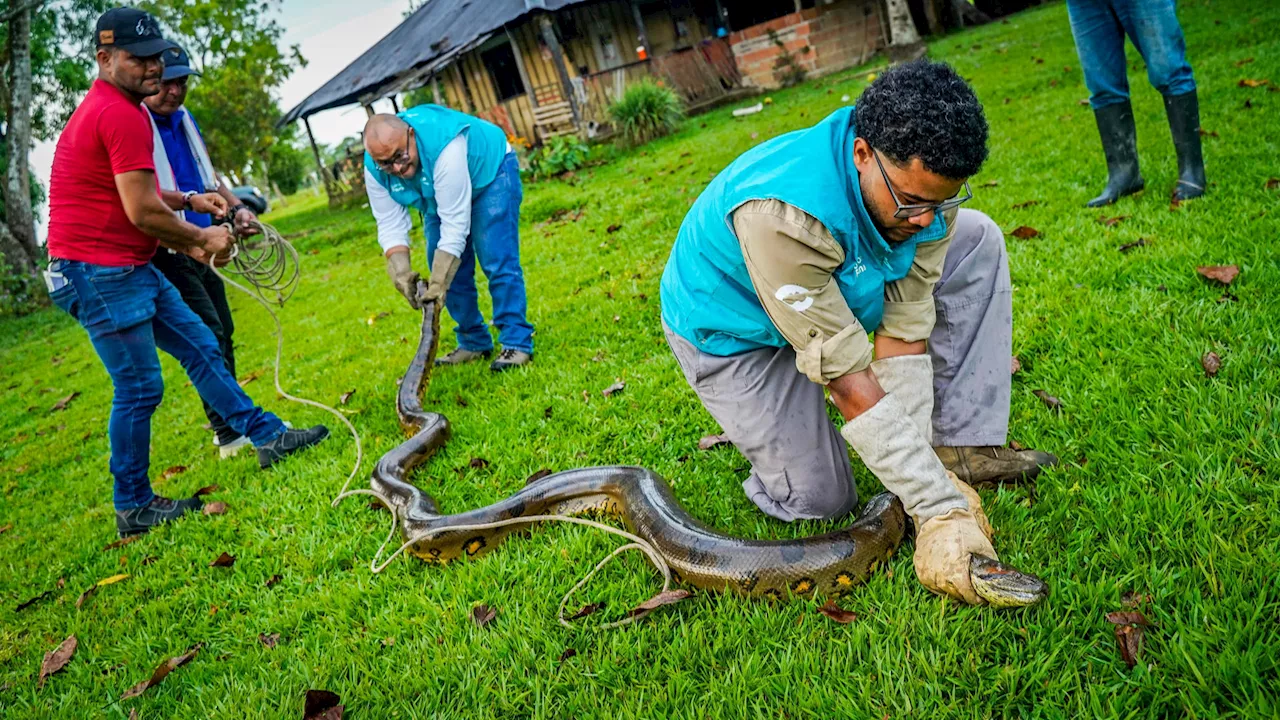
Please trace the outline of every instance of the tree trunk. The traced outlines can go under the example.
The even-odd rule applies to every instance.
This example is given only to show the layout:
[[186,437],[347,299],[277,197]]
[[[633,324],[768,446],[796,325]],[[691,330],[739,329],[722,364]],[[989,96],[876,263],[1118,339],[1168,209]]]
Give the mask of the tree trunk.
[[6,221],[10,238],[4,238],[3,250],[11,267],[17,272],[38,278],[38,261],[42,254],[36,240],[34,218],[30,195],[29,156],[31,141],[32,72],[30,39],[31,25],[31,10],[28,6],[10,18],[8,39],[11,75],[6,137],[8,156],[8,165],[4,188]]
[[916,30],[908,4],[907,0],[885,0],[888,12],[888,18],[890,31],[891,45],[896,46],[902,46],[911,45],[919,42],[920,38]]

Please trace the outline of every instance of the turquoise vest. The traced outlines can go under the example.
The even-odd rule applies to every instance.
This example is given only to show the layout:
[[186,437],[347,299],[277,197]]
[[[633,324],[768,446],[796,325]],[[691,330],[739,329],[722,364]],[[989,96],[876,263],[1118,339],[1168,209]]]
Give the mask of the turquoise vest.
[[433,183],[434,164],[446,145],[460,134],[467,133],[468,159],[473,198],[493,181],[506,154],[507,139],[504,131],[496,125],[482,119],[433,104],[423,104],[397,114],[414,129],[420,164],[419,169],[414,177],[406,179],[395,177],[380,168],[366,151],[363,165],[400,205],[417,209],[426,214],[435,214],[435,201]]
[[833,275],[852,313],[869,332],[878,328],[883,314],[885,285],[906,275],[913,261],[917,244],[939,239],[947,232],[940,212],[932,224],[906,241],[890,244],[883,239],[863,205],[852,153],[854,140],[853,107],[837,110],[813,127],[784,134],[747,151],[716,176],[699,197],[684,219],[662,277],[660,291],[663,321],[676,333],[707,354],[729,356],[765,347],[784,347],[788,342],[771,322],[755,292],[732,223],[732,214],[740,205],[755,199],[779,199],[815,217],[828,229],[845,252],[845,259]]

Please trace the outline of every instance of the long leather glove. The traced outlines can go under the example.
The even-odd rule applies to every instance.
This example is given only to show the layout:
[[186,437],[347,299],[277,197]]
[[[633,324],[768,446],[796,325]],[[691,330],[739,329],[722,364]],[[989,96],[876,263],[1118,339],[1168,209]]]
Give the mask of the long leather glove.
[[386,258],[388,275],[396,288],[405,298],[413,309],[421,309],[421,304],[418,294],[419,274],[411,268],[410,252],[404,251],[390,254]]
[[885,487],[900,498],[917,527],[916,551],[913,561],[918,579],[930,591],[977,605],[986,604],[973,588],[969,577],[970,555],[977,553],[997,560],[995,552],[965,494],[948,476],[946,470],[922,434],[906,404],[900,401],[897,394],[890,392],[871,408],[845,424],[840,433]]
[[441,249],[437,248],[432,259],[431,275],[423,298],[424,302],[439,300],[443,303],[444,298],[457,272],[460,262],[458,257]]

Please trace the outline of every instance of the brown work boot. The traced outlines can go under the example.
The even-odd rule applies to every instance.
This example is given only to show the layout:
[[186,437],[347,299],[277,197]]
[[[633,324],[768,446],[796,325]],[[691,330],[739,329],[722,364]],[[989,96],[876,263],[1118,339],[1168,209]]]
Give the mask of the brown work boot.
[[530,363],[532,359],[530,354],[522,351],[509,348],[504,348],[501,352],[498,357],[490,366],[491,371],[496,372],[501,372]]
[[1035,450],[1014,450],[1009,448],[992,446],[988,447],[936,447],[935,451],[945,467],[968,485],[990,484],[1004,482],[1014,483],[1034,479],[1044,467],[1056,465],[1058,461],[1055,455]]
[[458,365],[482,359],[486,359],[490,357],[492,351],[471,351],[459,347],[446,355],[435,360],[435,365],[440,366]]

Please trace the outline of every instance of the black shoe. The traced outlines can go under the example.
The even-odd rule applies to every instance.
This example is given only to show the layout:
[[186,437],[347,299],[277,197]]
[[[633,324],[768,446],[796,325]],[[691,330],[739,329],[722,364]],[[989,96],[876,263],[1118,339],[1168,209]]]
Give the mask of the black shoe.
[[198,496],[177,501],[156,495],[151,502],[145,506],[116,512],[117,530],[120,538],[146,533],[155,525],[175,520],[186,512],[198,510],[204,505]]
[[329,429],[321,424],[307,429],[300,430],[292,429],[287,429],[274,439],[258,447],[257,451],[260,468],[265,469],[287,456],[317,444],[329,436]]
[[1140,174],[1136,143],[1136,132],[1131,103],[1126,101],[1094,110],[1108,169],[1108,183],[1102,194],[1087,203],[1088,208],[1113,204],[1120,197],[1140,191],[1144,188],[1144,181]]
[[1197,91],[1193,91],[1181,95],[1164,97],[1164,102],[1178,161],[1179,177],[1173,193],[1173,199],[1180,202],[1204,195],[1207,185],[1202,153]]

